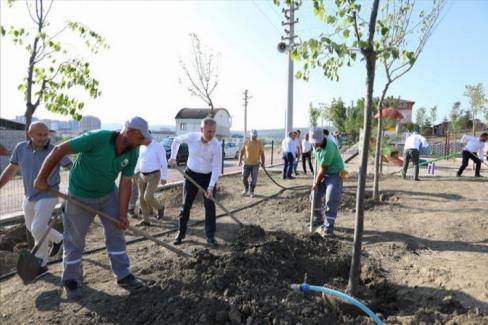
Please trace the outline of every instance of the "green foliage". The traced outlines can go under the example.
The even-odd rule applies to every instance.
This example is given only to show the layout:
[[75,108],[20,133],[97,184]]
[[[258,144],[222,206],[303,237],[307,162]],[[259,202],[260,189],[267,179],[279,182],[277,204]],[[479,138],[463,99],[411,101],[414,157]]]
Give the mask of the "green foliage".
[[[29,57],[27,64],[28,72],[22,83],[18,85],[18,90],[23,93],[27,108],[26,115],[32,116],[39,105],[43,104],[48,110],[65,115],[70,115],[75,119],[80,119],[84,105],[83,101],[73,96],[74,92],[78,93],[81,88],[89,97],[96,98],[101,95],[98,81],[91,74],[90,64],[82,57],[74,55],[65,44],[58,40],[59,35],[70,31],[76,35],[73,39],[81,40],[86,48],[93,53],[97,53],[101,49],[107,49],[109,46],[103,37],[83,24],[78,22],[69,21],[57,31],[50,30],[47,18],[50,11],[40,9],[35,19],[35,25],[22,27],[9,26],[8,33],[4,26],[0,26],[1,35],[10,39],[14,45],[22,46],[28,53]],[[44,0],[36,0],[40,4]],[[38,30],[34,33],[28,31]]]
[[309,105],[309,111],[308,109],[309,117],[309,126],[312,127],[317,127],[318,118],[320,117],[321,113],[320,108],[316,107],[313,106],[312,101]]
[[466,85],[465,88],[466,89],[464,95],[469,98],[472,113],[473,121],[473,134],[475,131],[475,127],[474,123],[476,118],[479,113],[485,113],[485,120],[488,116],[488,107],[486,106],[488,103],[488,99],[486,98],[484,88],[482,83],[478,83],[477,85]]
[[416,112],[416,122],[421,130],[425,126],[427,118],[427,113],[425,107],[420,107]]
[[461,107],[460,109],[461,103],[458,101],[454,103],[450,113],[449,116],[451,124],[451,127],[454,133],[457,134],[461,131],[462,125],[461,120],[462,112]]

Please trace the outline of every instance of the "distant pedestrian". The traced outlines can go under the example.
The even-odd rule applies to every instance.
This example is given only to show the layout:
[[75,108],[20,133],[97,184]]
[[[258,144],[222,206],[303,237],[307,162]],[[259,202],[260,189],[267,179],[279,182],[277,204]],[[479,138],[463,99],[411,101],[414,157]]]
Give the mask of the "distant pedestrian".
[[[467,135],[463,135],[460,142],[466,144],[463,149],[462,156],[462,164],[459,169],[457,173],[458,177],[462,176],[463,171],[468,165],[470,158],[475,164],[475,177],[481,177],[480,170],[481,172],[481,165],[484,158],[485,152],[484,154],[485,143],[488,139],[488,134],[486,132],[481,134],[479,138]],[[488,151],[487,156],[488,158]]]
[[301,132],[300,130],[296,130],[294,133],[294,140],[296,144],[296,151],[294,163],[293,168],[295,176],[299,175],[298,174],[297,169],[298,165],[302,152],[301,136]]
[[[181,143],[188,143],[189,156],[185,173],[194,180],[202,187],[207,190],[204,196],[205,218],[205,232],[208,244],[215,245],[216,219],[216,212],[215,203],[211,200],[215,195],[215,189],[220,173],[222,158],[222,148],[221,144],[215,137],[217,123],[213,118],[207,117],[201,121],[200,132],[193,132],[176,137],[171,146],[171,157],[169,161],[170,166],[175,166],[177,153]],[[181,244],[186,235],[188,221],[190,217],[190,211],[194,200],[198,192],[198,188],[185,178],[183,190],[183,200],[179,218],[179,230],[174,241],[175,246]]]
[[[244,195],[249,194],[252,198],[254,196],[260,162],[263,166],[265,163],[265,158],[264,147],[261,141],[257,139],[258,135],[256,130],[252,129],[250,133],[250,139],[245,141],[240,152],[239,159],[239,166],[243,165],[242,164],[242,160],[244,159],[244,165],[242,171],[242,177],[244,188],[242,194]],[[249,179],[250,174],[251,176],[251,184],[249,184]]]
[[328,129],[323,129],[323,133],[326,138],[330,140],[338,147],[339,147],[339,143],[337,139],[334,135],[330,133]]
[[307,133],[302,141],[302,165],[304,172],[304,174],[307,174],[306,161],[308,161],[308,163],[311,173],[314,174],[314,172],[311,160],[312,152],[312,146],[309,140],[309,134]]
[[411,160],[414,166],[414,180],[419,182],[419,162],[420,150],[421,146],[425,147],[428,145],[426,139],[422,136],[416,132],[414,132],[406,138],[404,148],[404,157],[402,173],[403,178],[405,179],[407,172],[410,160]]
[[282,157],[284,161],[283,174],[283,179],[295,179],[292,175],[293,169],[293,165],[295,157],[296,151],[296,144],[294,140],[294,136],[293,131],[290,131],[287,137],[282,141],[282,145],[281,149],[282,153]]
[[155,198],[155,193],[157,190],[159,184],[165,185],[166,183],[168,172],[166,156],[166,152],[163,146],[158,142],[153,139],[151,142],[146,145],[142,145],[139,150],[139,156],[136,169],[139,171],[138,182],[138,187],[140,195],[139,203],[142,211],[143,219],[140,225],[150,225],[150,218],[153,214],[156,210],[156,218],[159,219],[163,218],[164,214],[164,206],[159,200]]
[[[334,228],[338,210],[340,206],[343,184],[341,174],[344,170],[344,164],[339,151],[334,143],[329,139],[324,137],[323,130],[319,128],[314,128],[310,130],[310,141],[314,146],[316,151],[315,156],[319,166],[314,181],[312,189],[315,193],[314,225],[318,225],[323,222],[323,229],[326,236],[333,236],[334,232]],[[325,206],[322,210],[322,199],[325,194]],[[324,213],[326,218],[323,220]]]
[[[26,228],[32,235],[36,245],[41,239],[46,230],[53,211],[57,202],[57,197],[51,193],[43,193],[35,189],[33,183],[44,161],[48,155],[56,147],[49,141],[49,130],[46,124],[39,122],[35,122],[30,125],[28,133],[29,140],[21,142],[17,144],[10,159],[10,163],[1,174],[0,179],[0,189],[10,181],[16,174],[20,170],[22,177],[24,189],[23,210]],[[40,247],[35,255],[42,260],[40,271],[37,278],[48,272],[47,264],[49,256],[53,256],[57,254],[62,246],[63,235],[54,229],[50,229],[47,238]],[[49,187],[58,190],[60,182],[60,166],[67,168],[71,167],[72,161],[67,157],[65,157],[53,166],[53,171],[47,179]],[[53,246],[49,250],[49,243]]]

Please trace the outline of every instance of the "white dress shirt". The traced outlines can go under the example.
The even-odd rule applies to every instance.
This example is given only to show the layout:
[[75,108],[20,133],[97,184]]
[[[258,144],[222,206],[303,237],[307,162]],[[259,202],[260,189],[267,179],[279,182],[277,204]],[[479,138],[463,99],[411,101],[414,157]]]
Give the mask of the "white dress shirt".
[[164,148],[161,144],[154,140],[147,146],[141,145],[139,149],[139,156],[135,170],[144,173],[149,173],[159,169],[160,172],[160,180],[167,180],[168,169],[167,165],[166,152]]
[[463,150],[465,150],[473,153],[477,152],[478,154],[478,158],[483,161],[485,143],[479,140],[481,139],[478,138],[473,136],[467,135],[463,135],[461,139],[461,143],[466,143],[466,145]]
[[297,148],[295,140],[290,138],[291,137],[286,137],[282,142],[282,149],[283,153],[290,153],[295,154],[297,150]]
[[419,134],[418,133],[414,133],[407,137],[407,140],[406,138],[405,143],[404,150],[411,149],[415,149],[419,150],[419,147],[421,143],[423,147],[427,146],[427,142],[425,138]]
[[309,141],[304,139],[303,141],[302,139],[302,143],[303,153],[307,153],[311,151],[312,150],[312,146],[310,142]]
[[189,155],[187,165],[189,169],[195,172],[205,174],[211,173],[211,177],[209,187],[214,187],[220,174],[222,159],[222,147],[220,142],[214,137],[209,143],[203,143],[201,139],[201,134],[198,132],[192,132],[177,137],[174,139],[171,147],[171,159],[176,159],[178,150],[181,143],[185,143],[188,145]]

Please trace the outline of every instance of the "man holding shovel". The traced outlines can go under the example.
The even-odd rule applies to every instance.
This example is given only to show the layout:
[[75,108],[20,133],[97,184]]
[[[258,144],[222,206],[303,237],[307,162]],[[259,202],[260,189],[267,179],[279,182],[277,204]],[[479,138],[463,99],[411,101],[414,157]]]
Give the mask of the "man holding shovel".
[[[175,166],[177,153],[181,143],[188,144],[189,155],[187,165],[186,174],[207,191],[204,197],[205,217],[205,231],[207,239],[207,243],[212,245],[216,244],[214,236],[216,229],[216,210],[215,203],[211,200],[215,194],[215,188],[220,172],[222,160],[222,148],[220,142],[215,138],[216,126],[216,121],[212,118],[208,117],[202,120],[200,127],[200,133],[196,132],[192,132],[175,138],[171,147],[171,154],[169,162],[169,166]],[[191,208],[194,200],[198,192],[198,188],[191,182],[185,178],[183,192],[183,201],[179,216],[179,230],[175,239],[174,244],[179,245],[185,237]]]
[[[17,144],[10,159],[10,163],[0,176],[0,189],[20,170],[23,182],[25,195],[23,203],[23,209],[26,227],[31,233],[37,246],[47,229],[49,220],[57,202],[57,197],[50,193],[42,193],[36,190],[33,185],[34,179],[40,169],[43,162],[48,155],[55,147],[49,140],[49,130],[46,124],[39,122],[34,122],[29,126],[28,136],[30,140],[21,142]],[[40,246],[35,255],[37,257],[42,260],[36,279],[48,272],[47,264],[48,260],[48,256],[53,256],[57,254],[62,244],[62,235],[54,229],[50,229],[45,241]],[[60,165],[66,168],[71,166],[72,162],[68,157],[64,157],[53,166],[52,172],[48,174],[46,181],[51,188],[58,189],[60,182],[60,175],[59,173]],[[49,245],[48,241],[52,243],[52,247],[49,251]]]
[[314,199],[314,211],[315,217],[314,224],[318,225],[322,222],[322,199],[325,194],[326,200],[325,215],[326,219],[324,223],[324,232],[325,236],[334,236],[334,226],[341,200],[343,184],[342,175],[344,172],[344,165],[339,151],[333,141],[325,137],[321,128],[312,128],[309,134],[311,144],[313,144],[316,150],[315,156],[319,167],[312,188],[315,192]]
[[[125,123],[125,127],[120,132],[114,131],[100,130],[88,132],[61,144],[57,146],[46,159],[34,183],[37,191],[49,191],[47,177],[62,158],[66,155],[74,153],[78,154],[69,178],[69,196],[73,198],[87,206],[118,219],[118,226],[102,218],[108,255],[110,259],[113,272],[117,278],[118,285],[129,290],[138,288],[142,286],[142,282],[133,276],[129,269],[130,264],[126,249],[126,243],[123,230],[127,229],[128,223],[127,213],[131,189],[133,172],[138,158],[138,147],[151,138],[146,121],[139,117],[134,117]],[[62,279],[66,294],[69,299],[79,299],[82,295],[80,288],[81,270],[81,260],[88,229],[95,216],[94,212],[87,211],[68,201],[63,219],[64,229],[64,252],[63,261],[64,269]],[[121,173],[118,190],[114,182]]]
[[481,172],[481,165],[483,161],[485,142],[488,141],[488,133],[485,132],[481,134],[479,138],[467,135],[463,135],[463,136],[460,142],[466,144],[463,149],[462,156],[462,164],[457,172],[457,176],[461,177],[463,172],[468,165],[470,159],[474,161],[475,165],[475,177],[481,177],[480,170]]

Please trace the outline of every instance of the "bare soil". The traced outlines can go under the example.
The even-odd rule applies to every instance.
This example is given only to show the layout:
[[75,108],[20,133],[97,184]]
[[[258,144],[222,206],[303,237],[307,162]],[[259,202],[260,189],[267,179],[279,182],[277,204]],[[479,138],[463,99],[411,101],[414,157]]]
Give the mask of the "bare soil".
[[[241,197],[241,185],[238,176],[221,178],[217,196],[228,209],[235,209],[272,197],[234,215],[249,226],[240,229],[229,217],[218,218],[217,234],[218,246],[214,248],[206,245],[203,227],[203,207],[199,198],[195,201],[188,235],[180,249],[193,253],[196,259],[183,259],[149,241],[139,241],[128,246],[133,272],[145,281],[146,288],[130,293],[116,286],[106,254],[102,251],[86,255],[83,261],[84,276],[83,283],[84,298],[77,302],[67,301],[60,285],[61,263],[50,264],[51,274],[25,287],[17,276],[0,281],[1,323],[6,324],[32,323],[39,324],[120,324],[158,323],[163,324],[367,324],[371,321],[346,304],[317,295],[291,291],[289,285],[306,281],[345,291],[349,269],[354,220],[356,178],[353,171],[345,182],[343,200],[336,226],[336,238],[328,239],[306,233],[310,204],[308,190],[282,191],[269,181],[261,171],[255,198]],[[420,183],[404,179],[397,175],[383,177],[381,201],[375,204],[367,194],[360,299],[366,303],[389,324],[488,324],[488,179],[460,178],[453,177],[458,162],[439,163],[437,176],[427,176],[423,170]],[[160,195],[167,208],[165,219],[143,229],[152,233],[167,233],[160,237],[169,243],[174,236],[181,191],[175,189]],[[0,231],[0,269],[3,274],[16,258],[16,247],[26,247],[23,228]],[[103,246],[103,232],[98,221],[93,224],[87,240],[87,251]],[[275,172],[276,180],[285,186],[310,185],[310,175],[301,175],[294,181],[282,181]],[[388,167],[385,174],[395,170]],[[128,235],[128,241],[136,238]],[[352,165],[350,171],[358,166]]]

